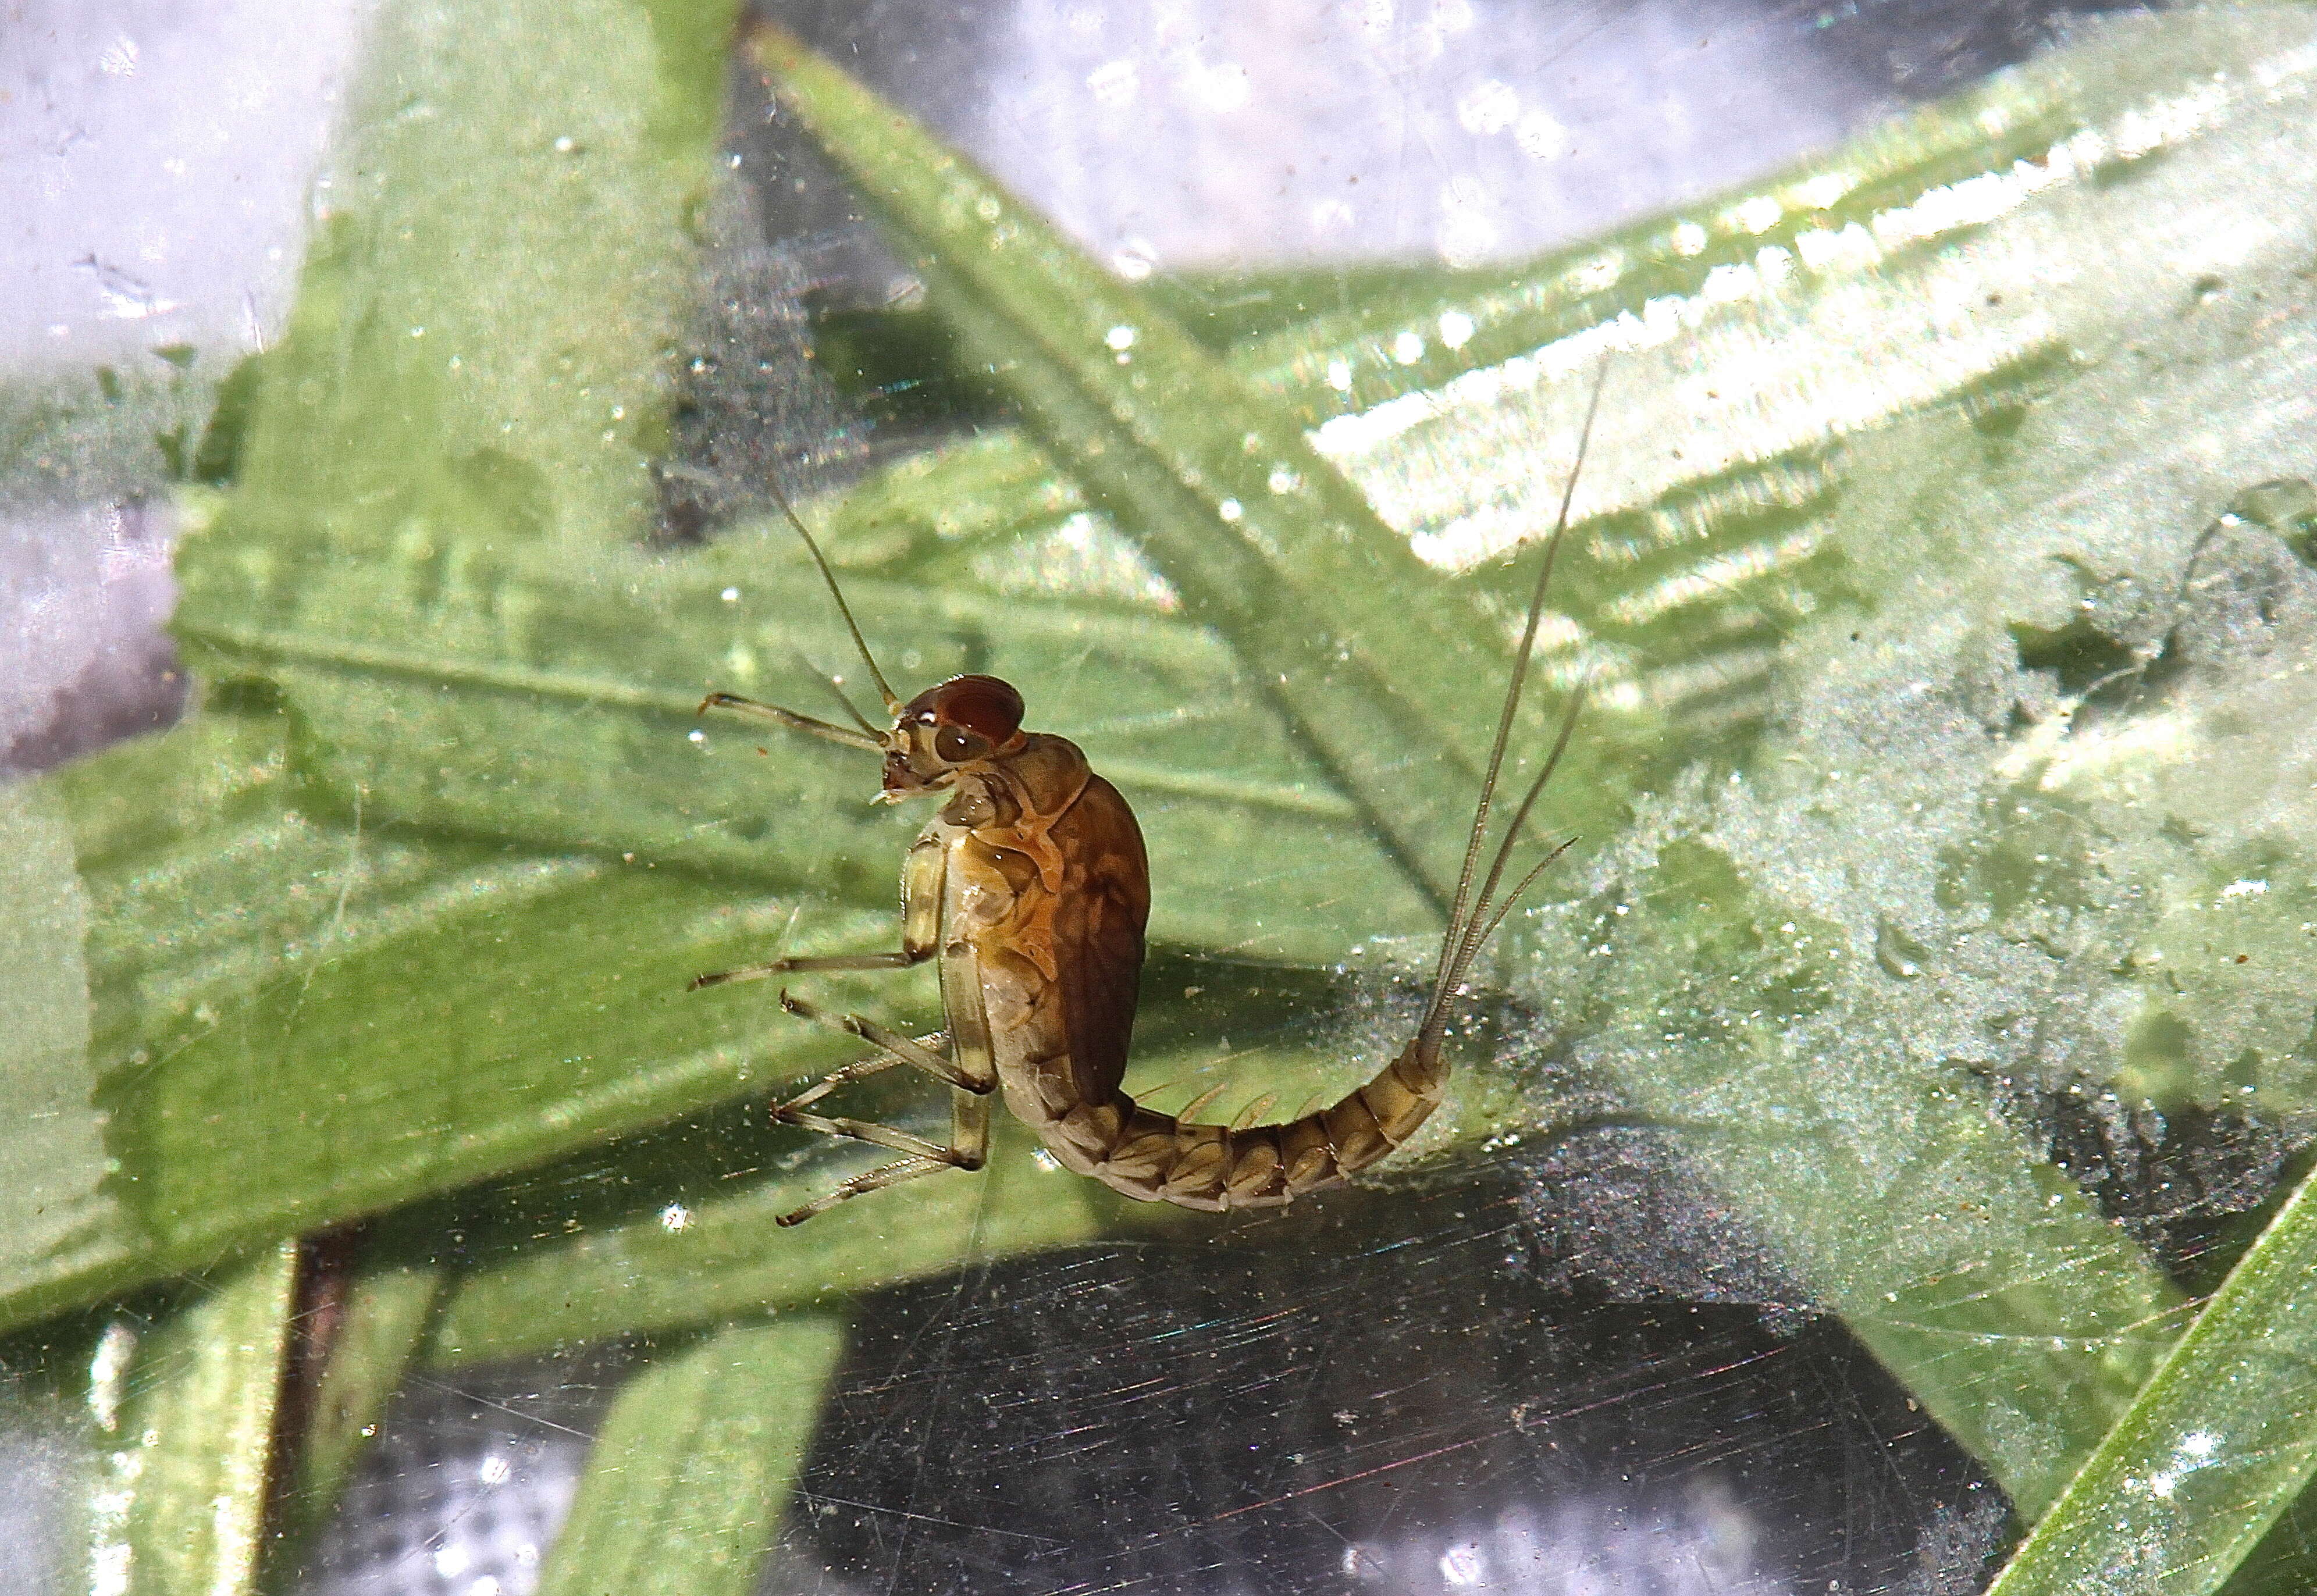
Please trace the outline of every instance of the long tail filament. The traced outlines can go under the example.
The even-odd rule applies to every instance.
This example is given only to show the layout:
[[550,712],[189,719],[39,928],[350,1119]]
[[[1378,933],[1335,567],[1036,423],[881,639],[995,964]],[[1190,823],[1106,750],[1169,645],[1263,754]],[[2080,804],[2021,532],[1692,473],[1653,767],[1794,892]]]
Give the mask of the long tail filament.
[[1528,815],[1553,775],[1568,747],[1585,694],[1582,685],[1573,693],[1548,759],[1516,807],[1484,876],[1478,871],[1497,788],[1521,703],[1555,565],[1567,532],[1572,504],[1606,383],[1606,361],[1592,389],[1573,460],[1527,611],[1504,704],[1493,740],[1432,989],[1419,1031],[1420,1046],[1428,1052],[1445,1035],[1448,1009],[1472,963],[1532,882],[1575,841],[1564,841],[1522,877],[1500,902],[1492,902]]

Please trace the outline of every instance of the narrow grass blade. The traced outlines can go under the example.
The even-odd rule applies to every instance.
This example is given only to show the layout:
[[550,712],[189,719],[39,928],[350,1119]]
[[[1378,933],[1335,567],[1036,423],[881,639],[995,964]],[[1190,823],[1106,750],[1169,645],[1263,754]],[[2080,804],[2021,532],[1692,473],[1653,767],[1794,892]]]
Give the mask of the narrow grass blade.
[[107,1152],[90,1049],[90,991],[86,950],[92,905],[76,869],[74,835],[60,804],[34,789],[0,788],[0,1279],[56,1281],[106,1262],[119,1253],[121,1216],[107,1185]]
[[138,1596],[252,1596],[256,1587],[273,1437],[296,1275],[297,1246],[283,1243],[192,1288],[192,1295],[157,1326],[134,1336],[134,1354],[99,1361],[116,1371],[117,1389],[100,1381],[96,1406],[104,1438],[103,1485],[94,1511],[93,1571],[100,1586]]
[[[103,860],[82,878],[94,911],[87,941],[96,1029],[111,1219],[86,1246],[30,1257],[0,1273],[0,1321],[12,1324],[287,1232],[316,1228],[569,1152],[711,1103],[746,1096],[844,1056],[843,1039],[765,1021],[741,998],[686,1000],[684,984],[698,971],[747,962],[790,927],[795,911],[673,872],[561,855],[527,856],[378,825],[315,821],[290,805],[282,766],[262,757],[264,737],[226,717],[173,734],[205,758],[157,741],[121,749],[75,773],[81,792],[144,791],[145,821],[100,803],[87,841]],[[823,912],[814,934],[865,941],[886,929],[887,917]],[[188,798],[223,785],[238,790],[204,822]]]
[[2306,1177],[1993,1583],[1989,1596],[2106,1596],[2125,1589],[2190,1596],[2217,1591],[2317,1472],[2317,1172]]
[[[188,548],[176,629],[191,660],[216,679],[257,681],[303,729],[293,761],[302,808],[475,838],[504,837],[532,853],[568,850],[890,905],[895,860],[920,819],[862,801],[876,782],[860,754],[697,714],[711,688],[784,702],[827,691],[799,660],[843,661],[851,645],[786,529],[662,559],[607,554],[590,563],[439,530],[424,557],[336,548],[319,532],[282,532],[261,559],[228,536]],[[967,669],[994,671],[1026,688],[1038,727],[1080,740],[1101,766],[1129,783],[1153,848],[1171,861],[1153,934],[1174,942],[1241,946],[1260,923],[1264,955],[1319,961],[1338,947],[1342,899],[1364,889],[1379,929],[1419,930],[1427,910],[1346,823],[1357,811],[1250,687],[1243,664],[1209,632],[1180,617],[993,593],[979,583],[851,576],[850,602],[881,650],[908,659],[919,683]],[[1273,861],[1260,875],[1226,865],[1228,843]],[[447,559],[462,573],[457,592],[443,593],[434,572]],[[1006,524],[1033,519],[1012,505]]]
[[754,1590],[809,1445],[826,1381],[843,1347],[842,1323],[823,1315],[799,1313],[763,1324],[729,1329],[645,1369],[622,1391],[598,1434],[565,1528],[541,1570],[540,1596],[743,1596]]
[[720,59],[732,0],[675,0],[647,6],[617,0],[453,0],[380,6],[342,137],[318,190],[318,220],[284,342],[265,356],[227,515],[237,534],[258,539],[324,527],[362,556],[443,523],[488,526],[502,542],[544,541],[570,550],[622,542],[640,533],[655,508],[645,462],[667,429],[661,353],[676,336],[693,281],[694,236],[720,104]]
[[331,1349],[317,1380],[303,1435],[297,1440],[297,1479],[282,1499],[295,1519],[291,1533],[309,1532],[326,1520],[390,1397],[407,1372],[434,1316],[444,1279],[436,1270],[395,1267],[363,1273],[354,1279],[344,1304]]

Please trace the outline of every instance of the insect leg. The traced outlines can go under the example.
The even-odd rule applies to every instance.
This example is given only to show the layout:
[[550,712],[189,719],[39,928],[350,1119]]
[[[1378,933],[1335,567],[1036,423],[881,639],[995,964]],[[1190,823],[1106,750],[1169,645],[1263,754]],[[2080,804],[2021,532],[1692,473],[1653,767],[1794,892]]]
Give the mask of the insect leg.
[[[782,1006],[790,1013],[864,1040],[891,1057],[878,1062],[879,1069],[890,1063],[906,1063],[952,1085],[973,1092],[989,1092],[995,1084],[979,1082],[963,1072],[945,1055],[857,1014],[834,1014],[783,991],[781,997]],[[813,1095],[838,1081],[833,1074]],[[858,1066],[850,1066],[837,1074],[858,1079],[849,1072]],[[804,1099],[793,1100],[790,1106],[801,1106]]]
[[711,694],[699,706],[702,712],[714,708],[767,722],[863,751],[881,753],[885,744],[872,733],[836,726],[781,708],[720,692]]
[[959,1160],[959,1167],[977,1171],[986,1164],[989,1143],[990,1098],[986,1090],[979,1092],[965,1087],[953,1092],[952,1151]]
[[934,956],[938,937],[942,880],[945,866],[944,849],[938,839],[920,837],[905,859],[902,884],[902,946],[899,950],[843,955],[789,958],[729,971],[699,976],[689,984],[692,990],[795,973],[910,968]]
[[844,1181],[828,1193],[777,1219],[782,1226],[794,1225],[852,1197],[947,1169],[979,1170],[987,1163],[990,1096],[962,1086],[953,1089],[952,1145],[946,1147],[903,1131],[849,1118],[828,1117],[798,1110],[796,1104],[814,1101],[836,1084],[881,1072],[905,1061],[898,1055],[879,1053],[850,1065],[773,1114],[775,1120],[814,1131],[887,1146],[910,1155]]
[[694,976],[688,988],[694,990],[795,973],[819,971],[855,971],[907,968],[921,962],[929,955],[905,950],[894,952],[783,958],[764,964]]
[[788,1213],[777,1217],[775,1223],[783,1226],[795,1226],[855,1196],[954,1167],[946,1161],[909,1156],[847,1180],[824,1195]]
[[[908,1156],[844,1181],[831,1192],[780,1218],[781,1225],[794,1225],[852,1197],[945,1169],[979,1170],[988,1160],[990,1115],[997,1074],[971,953],[962,945],[945,951],[943,968],[944,1005],[951,1021],[945,1032],[920,1040],[911,1039],[858,1015],[834,1015],[783,993],[783,1003],[791,1012],[856,1036],[880,1050],[843,1068],[774,1111],[775,1119],[814,1131],[889,1146]],[[948,1146],[886,1126],[801,1111],[838,1085],[905,1064],[942,1079],[952,1086],[953,1126]],[[905,863],[902,884],[904,950],[917,958],[929,957],[939,944],[947,853],[939,838],[921,838]],[[945,1039],[946,1054],[928,1045]]]
[[816,971],[854,971],[911,967],[929,956],[930,950],[904,950],[890,952],[787,958],[758,967],[765,975]]
[[811,1087],[774,1109],[775,1117],[790,1110],[807,1106],[840,1087],[883,1072],[906,1061],[896,1056],[880,1053],[866,1056],[833,1072]]
[[945,1167],[966,1167],[964,1154],[917,1136],[886,1126],[845,1117],[828,1117],[784,1108],[774,1110],[777,1120],[820,1133],[872,1143],[937,1163]]

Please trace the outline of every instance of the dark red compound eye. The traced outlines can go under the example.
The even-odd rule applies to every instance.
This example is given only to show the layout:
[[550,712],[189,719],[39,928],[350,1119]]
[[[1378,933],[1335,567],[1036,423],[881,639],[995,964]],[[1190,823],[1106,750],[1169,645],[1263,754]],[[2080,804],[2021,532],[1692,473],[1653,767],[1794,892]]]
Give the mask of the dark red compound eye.
[[1000,679],[985,675],[962,675],[944,682],[930,691],[931,708],[936,722],[964,728],[980,736],[994,747],[1002,746],[1018,732],[1024,712],[1024,701],[1015,688]]

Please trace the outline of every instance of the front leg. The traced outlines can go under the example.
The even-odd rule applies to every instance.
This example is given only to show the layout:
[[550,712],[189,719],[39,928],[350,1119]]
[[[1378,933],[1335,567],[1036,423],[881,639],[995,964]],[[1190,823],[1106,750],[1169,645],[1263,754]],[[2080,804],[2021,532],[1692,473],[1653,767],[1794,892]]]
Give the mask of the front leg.
[[877,970],[911,967],[930,957],[934,950],[904,948],[899,951],[813,957],[786,958],[764,964],[697,976],[688,985],[689,991],[795,973]]
[[897,969],[911,967],[933,957],[938,947],[945,851],[943,838],[930,832],[920,835],[906,857],[901,883],[902,947],[896,951],[782,958],[764,964],[694,976],[687,989],[694,990],[795,973]]
[[[845,1181],[826,1194],[777,1218],[782,1226],[796,1225],[857,1195],[950,1169],[980,1170],[988,1159],[991,1099],[997,1083],[980,1011],[978,981],[961,1036],[955,1030],[920,1039],[901,1035],[857,1014],[835,1014],[783,991],[781,1003],[791,1014],[838,1030],[870,1044],[877,1051],[842,1067],[773,1110],[775,1120],[818,1133],[880,1145],[905,1156]],[[940,950],[948,853],[947,828],[930,827],[910,849],[901,875],[902,948],[897,952],[785,959],[694,982],[695,986],[809,969],[868,969],[906,967],[930,958]],[[898,1065],[917,1069],[950,1085],[953,1109],[951,1132],[946,1145],[873,1122],[813,1112],[807,1107],[845,1085]],[[944,1007],[949,1006],[953,971],[944,968]]]
[[953,1124],[947,1146],[892,1128],[846,1118],[828,1118],[784,1107],[774,1112],[778,1120],[816,1132],[887,1146],[908,1155],[844,1181],[826,1194],[775,1218],[780,1226],[794,1226],[863,1193],[947,1170],[978,1171],[986,1164],[989,1142],[990,1097],[985,1093],[953,1087]]
[[817,1087],[783,1105],[783,1110],[801,1108],[839,1086],[899,1064],[915,1067],[950,1085],[981,1094],[995,1090],[996,1082],[960,1068],[944,1051],[938,1050],[933,1044],[947,1045],[949,1039],[942,1032],[920,1040],[906,1037],[860,1014],[832,1014],[783,990],[780,995],[781,1007],[791,1014],[868,1042],[880,1051],[828,1075]]

